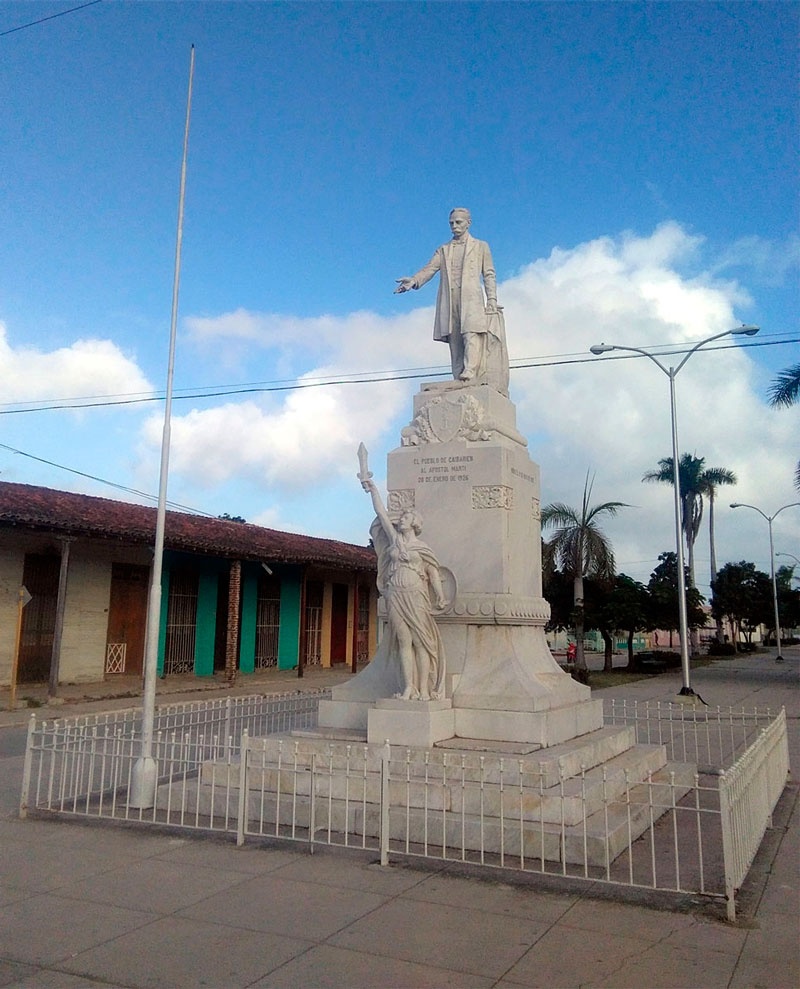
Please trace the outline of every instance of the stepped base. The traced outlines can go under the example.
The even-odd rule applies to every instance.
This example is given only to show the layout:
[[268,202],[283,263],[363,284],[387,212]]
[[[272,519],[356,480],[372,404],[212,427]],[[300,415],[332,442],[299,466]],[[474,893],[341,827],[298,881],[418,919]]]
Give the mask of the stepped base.
[[[449,845],[481,853],[515,855],[596,866],[612,861],[685,794],[692,784],[696,766],[668,762],[662,745],[636,745],[633,727],[606,727],[531,755],[524,745],[480,739],[448,739],[430,749],[415,749],[399,746],[391,750],[389,784],[389,838],[412,847]],[[254,739],[248,755],[248,793],[244,801],[250,831],[279,834],[313,827],[351,836],[349,844],[379,837],[382,761],[386,747],[369,744],[364,734],[338,731],[332,736],[301,731],[290,736]],[[158,808],[189,800],[193,813],[236,819],[239,805],[240,766],[235,762],[204,763],[198,781],[185,781],[158,789]]]

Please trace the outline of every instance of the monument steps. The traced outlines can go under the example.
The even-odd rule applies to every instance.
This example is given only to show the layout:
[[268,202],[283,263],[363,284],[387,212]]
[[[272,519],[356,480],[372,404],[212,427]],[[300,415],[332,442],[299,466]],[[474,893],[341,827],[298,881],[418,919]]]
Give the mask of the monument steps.
[[[604,801],[583,819],[581,814],[576,822],[540,820],[524,812],[520,822],[519,801],[492,814],[485,801],[483,809],[451,801],[449,807],[429,793],[427,805],[413,806],[398,802],[389,809],[389,835],[395,852],[407,847],[411,853],[439,854],[444,836],[447,849],[455,853],[463,849],[467,860],[473,860],[476,855],[520,857],[522,833],[524,858],[600,867],[612,862],[680,800],[692,786],[696,769],[692,764],[668,762],[646,779],[612,796],[607,790]],[[326,839],[329,830],[335,843],[344,844],[345,832],[350,846],[359,847],[365,834],[367,847],[374,847],[380,828],[380,811],[378,803],[355,788],[349,797],[335,798],[324,789],[316,795],[315,833]],[[280,793],[250,790],[246,802],[249,833],[306,839],[311,817],[310,794],[281,788]],[[190,780],[159,786],[157,808],[184,805],[188,818],[236,821],[240,798],[237,786]],[[396,799],[408,793],[405,782],[393,782],[391,797]]]
[[[495,816],[524,814],[526,820],[572,825],[595,812],[606,802],[619,798],[627,789],[661,769],[667,761],[663,745],[630,745],[630,728],[601,730],[604,736],[579,748],[572,741],[572,752],[562,754],[561,777],[557,758],[540,768],[537,760],[482,756],[471,766],[457,753],[446,753],[439,762],[429,761],[418,749],[397,753],[391,764],[390,803],[404,807],[438,809],[476,814]],[[363,800],[376,806],[381,800],[380,752],[369,746],[365,752],[319,739],[296,740],[297,750],[291,739],[262,739],[248,766],[248,789],[266,794],[269,801],[278,793],[308,796],[312,787],[311,756],[315,755],[313,784],[316,797],[332,801]],[[219,789],[240,787],[240,768],[237,762],[204,763],[200,777],[201,783]],[[606,758],[587,769],[585,764],[576,763],[582,753],[595,758],[604,747]],[[607,748],[615,744],[623,749],[615,753]]]

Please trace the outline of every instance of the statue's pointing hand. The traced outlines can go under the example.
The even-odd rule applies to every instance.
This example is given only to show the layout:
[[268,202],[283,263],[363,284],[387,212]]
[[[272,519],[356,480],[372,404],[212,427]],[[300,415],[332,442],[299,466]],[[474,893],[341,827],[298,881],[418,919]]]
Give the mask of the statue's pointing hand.
[[399,286],[395,289],[393,294],[403,293],[415,288],[414,279],[410,277],[402,277],[404,278],[395,279]]

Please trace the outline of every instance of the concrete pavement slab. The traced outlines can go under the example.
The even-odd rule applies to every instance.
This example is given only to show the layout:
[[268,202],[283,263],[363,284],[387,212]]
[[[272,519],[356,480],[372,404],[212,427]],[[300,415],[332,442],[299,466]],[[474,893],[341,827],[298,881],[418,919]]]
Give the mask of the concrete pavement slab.
[[694,921],[690,915],[666,911],[650,910],[643,911],[640,907],[614,902],[604,902],[600,910],[595,900],[581,899],[572,905],[560,918],[560,925],[598,933],[611,932],[623,936],[630,936],[654,942],[659,940],[665,936],[690,927]]
[[13,982],[14,989],[53,989],[125,989],[104,981],[96,981],[55,969],[47,969],[41,968],[35,970],[23,979]]
[[[25,889],[18,887],[6,886],[0,885],[0,907],[19,901],[33,895],[29,889]],[[3,847],[5,855],[9,851],[4,845]]]
[[275,871],[305,857],[305,851],[287,843],[283,848],[270,848],[268,855],[264,849],[254,844],[237,847],[233,838],[223,840],[199,835],[186,838],[174,839],[169,848],[156,853],[159,860],[187,865],[215,868],[252,875]]
[[26,977],[39,971],[36,967],[28,964],[0,960],[0,986],[18,985]]
[[77,900],[120,905],[136,909],[142,908],[158,914],[169,914],[203,900],[219,891],[242,883],[245,878],[241,872],[170,862],[158,858],[133,861],[73,884],[65,894]]
[[524,918],[547,925],[554,923],[566,913],[578,900],[578,895],[568,896],[552,893],[532,893],[530,889],[504,883],[440,873],[416,885],[405,894],[407,898],[458,907],[466,903],[473,909],[498,914]]
[[728,985],[728,989],[796,989],[800,984],[800,967],[796,960],[796,945],[790,957],[774,955],[767,957],[757,956],[745,953],[739,960],[734,973]]
[[310,947],[309,943],[299,939],[278,936],[178,917],[163,917],[130,935],[124,934],[96,947],[77,954],[61,967],[75,973],[128,986],[170,989],[205,986],[227,989],[249,985]]
[[546,925],[518,917],[511,923],[507,916],[471,909],[466,895],[462,907],[455,907],[398,897],[331,938],[329,943],[345,948],[476,975],[498,978],[526,952],[529,948],[547,929]]
[[589,980],[588,986],[612,989],[641,989],[644,985],[650,989],[714,989],[727,987],[736,962],[734,955],[706,950],[700,953],[667,943],[650,945],[637,954],[628,957],[603,980]]
[[44,965],[59,962],[90,947],[100,944],[123,933],[141,928],[151,922],[154,915],[143,910],[126,909],[105,904],[82,902],[50,894],[36,895],[0,908],[0,942],[4,959]]
[[636,957],[652,943],[643,939],[621,936],[610,932],[593,932],[589,936],[586,931],[567,927],[561,924],[555,925],[503,974],[504,981],[516,985],[564,989],[598,984],[612,972],[616,971],[628,958]]
[[270,873],[245,880],[232,889],[219,892],[181,911],[181,916],[215,921],[240,928],[290,936],[304,937],[320,941],[386,903],[386,897],[364,891],[280,878]]
[[95,851],[78,845],[67,854],[57,843],[49,842],[39,846],[32,842],[6,838],[3,842],[3,854],[0,858],[0,884],[41,892],[60,890],[65,887],[72,889],[82,881],[89,881],[84,877],[90,877],[114,870],[119,865],[120,855],[112,852]]
[[398,865],[382,867],[375,860],[375,853],[347,853],[338,849],[326,849],[322,848],[311,855],[306,853],[295,857],[291,863],[274,871],[275,877],[305,882],[310,882],[375,893],[386,897],[390,897],[417,887],[426,880],[427,873],[404,868]]
[[325,945],[320,945],[252,985],[250,989],[297,989],[302,986],[317,989],[336,989],[343,986],[357,987],[361,989],[386,989],[391,986],[406,989],[486,989],[494,985],[494,979],[383,957]]

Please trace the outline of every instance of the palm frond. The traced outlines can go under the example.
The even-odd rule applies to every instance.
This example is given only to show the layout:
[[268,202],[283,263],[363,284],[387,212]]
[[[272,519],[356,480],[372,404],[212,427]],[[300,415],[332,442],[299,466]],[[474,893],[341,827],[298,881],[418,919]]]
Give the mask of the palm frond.
[[800,364],[796,364],[779,372],[771,384],[768,391],[769,403],[772,407],[788,407],[796,403],[800,398]]

